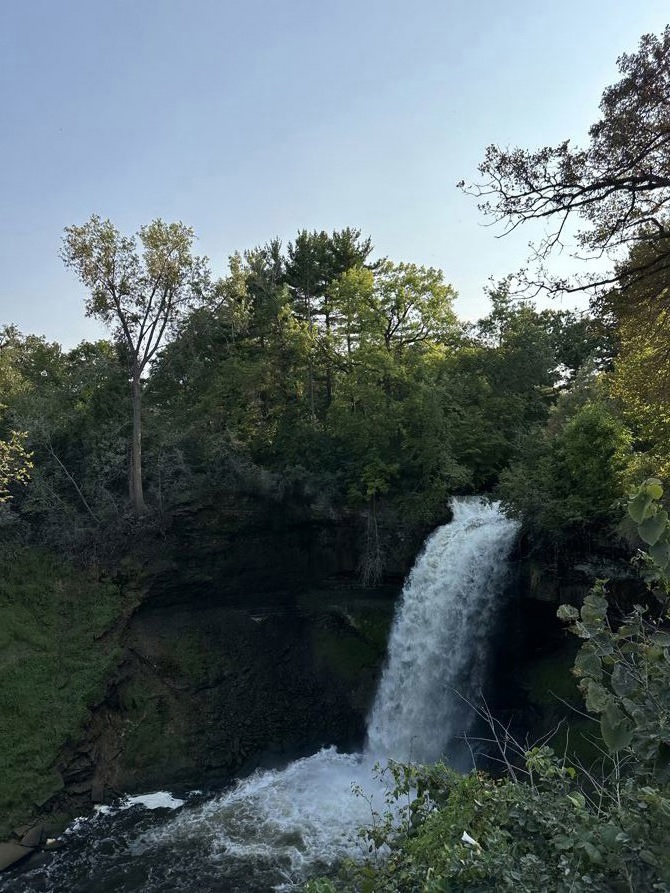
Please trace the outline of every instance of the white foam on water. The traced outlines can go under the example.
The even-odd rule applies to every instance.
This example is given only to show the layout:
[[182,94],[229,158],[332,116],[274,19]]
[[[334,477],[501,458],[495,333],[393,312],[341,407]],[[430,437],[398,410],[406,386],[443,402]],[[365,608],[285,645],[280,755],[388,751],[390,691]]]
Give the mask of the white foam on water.
[[[297,879],[305,867],[317,865],[329,866],[346,856],[359,855],[366,846],[358,835],[358,827],[370,825],[373,820],[372,811],[384,812],[386,785],[374,771],[374,762],[369,755],[340,753],[330,746],[309,757],[294,761],[283,770],[261,770],[238,782],[231,790],[199,806],[185,809],[164,827],[149,831],[137,841],[137,852],[143,852],[176,840],[182,845],[190,839],[208,843],[213,861],[231,858],[256,863],[260,861],[282,868],[288,882]],[[365,796],[358,795],[355,791],[356,784],[364,790]]]
[[103,815],[125,810],[129,809],[134,806],[138,805],[150,810],[161,809],[167,809],[174,810],[183,806],[186,801],[175,797],[170,793],[166,791],[160,791],[140,795],[130,796],[127,795],[110,805],[100,805],[96,807],[96,812]]

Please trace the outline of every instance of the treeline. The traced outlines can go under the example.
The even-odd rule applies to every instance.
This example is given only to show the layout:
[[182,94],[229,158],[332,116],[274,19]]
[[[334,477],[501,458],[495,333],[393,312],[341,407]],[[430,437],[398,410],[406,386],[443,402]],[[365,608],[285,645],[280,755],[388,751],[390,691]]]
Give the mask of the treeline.
[[[440,270],[375,257],[371,239],[352,227],[331,233],[302,231],[285,246],[278,239],[230,258],[227,276],[215,281],[206,260],[194,254],[194,232],[182,224],[155,220],[129,237],[98,216],[65,230],[61,257],[88,290],[84,311],[108,325],[110,339],[69,350],[6,325],[0,337],[0,493],[10,496],[0,517],[5,531],[75,551],[131,526],[166,528],[175,510],[219,491],[254,487],[276,497],[290,494],[331,513],[351,511],[373,520],[380,511],[425,527],[441,519],[451,493],[497,492],[539,541],[564,542],[619,518],[618,504],[631,486],[668,468],[668,215],[668,141],[662,93],[669,36],[645,37],[638,53],[621,58],[622,81],[603,93],[603,118],[592,127],[588,149],[577,152],[566,143],[536,151],[490,147],[480,168],[483,182],[465,188],[483,198],[483,210],[513,227],[533,218],[548,221],[548,236],[537,249],[543,263],[562,243],[565,221],[572,216],[586,223],[576,237],[583,252],[619,251],[612,274],[595,274],[577,283],[524,273],[490,288],[491,311],[476,324],[459,322],[452,307],[456,293]],[[592,296],[590,313],[536,309],[523,288],[562,294],[585,288]],[[31,457],[30,482],[21,456],[21,446]]]
[[[63,255],[91,290],[86,310],[109,324],[111,340],[82,344],[71,350],[6,325],[0,340],[1,437],[7,444],[21,436],[32,461],[28,486],[10,485],[12,499],[2,516],[5,531],[75,552],[129,525],[168,525],[173,511],[219,490],[254,487],[272,494],[292,494],[332,512],[353,511],[369,518],[388,511],[408,524],[430,524],[443,517],[451,493],[493,491],[501,480],[511,501],[521,502],[512,491],[522,465],[543,441],[546,421],[570,416],[569,405],[582,414],[564,436],[597,463],[587,423],[609,435],[610,420],[587,414],[574,394],[602,388],[600,371],[612,352],[610,332],[599,317],[562,310],[536,310],[531,303],[511,296],[508,281],[490,290],[491,312],[476,324],[459,322],[452,307],[456,293],[439,270],[374,258],[371,240],[354,228],[329,233],[302,231],[285,247],[277,240],[230,258],[228,276],[213,282],[205,261],[192,255],[193,233],[181,225],[155,221],[133,238],[123,237],[110,222],[96,219],[67,231]],[[373,541],[368,569],[373,578],[383,570]],[[580,474],[577,454],[573,477]]]

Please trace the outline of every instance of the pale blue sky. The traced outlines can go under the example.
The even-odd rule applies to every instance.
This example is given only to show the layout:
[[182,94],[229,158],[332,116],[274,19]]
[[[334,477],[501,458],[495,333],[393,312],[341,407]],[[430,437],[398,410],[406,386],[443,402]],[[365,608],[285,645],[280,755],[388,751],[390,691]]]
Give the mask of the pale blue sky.
[[412,0],[282,0],[0,0],[0,197],[0,323],[11,322],[71,346],[102,331],[82,314],[83,291],[57,257],[63,228],[96,212],[130,232],[153,218],[180,219],[194,227],[215,271],[223,273],[228,255],[278,236],[290,240],[298,229],[356,227],[372,235],[378,255],[441,267],[460,294],[457,310],[468,318],[486,311],[481,292],[489,277],[515,271],[523,262],[530,231],[502,241],[484,224],[473,202],[454,188],[457,180],[474,178],[486,144],[540,145],[570,137],[578,143],[595,117],[602,88],[616,79],[616,56],[635,49],[642,32],[660,31],[670,17],[668,0]]

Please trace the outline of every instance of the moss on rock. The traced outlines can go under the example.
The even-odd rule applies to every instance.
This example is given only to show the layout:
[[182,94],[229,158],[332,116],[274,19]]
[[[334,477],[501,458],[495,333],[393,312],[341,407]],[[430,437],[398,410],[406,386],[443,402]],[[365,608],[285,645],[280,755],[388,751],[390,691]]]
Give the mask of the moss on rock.
[[100,580],[96,574],[79,570],[52,553],[41,549],[11,546],[0,551],[0,713],[0,838],[4,837],[63,788],[64,782],[57,769],[59,755],[66,744],[79,736],[88,716],[88,709],[102,697],[108,672],[118,658],[118,632],[109,632],[123,611],[123,598],[117,586]]

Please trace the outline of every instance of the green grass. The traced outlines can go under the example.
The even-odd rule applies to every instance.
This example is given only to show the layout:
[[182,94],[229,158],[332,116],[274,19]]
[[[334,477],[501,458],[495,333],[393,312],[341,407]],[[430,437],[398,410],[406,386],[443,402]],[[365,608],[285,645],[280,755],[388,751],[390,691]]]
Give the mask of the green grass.
[[64,746],[80,734],[90,707],[103,695],[107,672],[117,657],[117,635],[103,636],[122,611],[122,597],[117,587],[76,569],[55,555],[44,550],[13,546],[0,550],[0,839],[6,837],[14,827],[28,819],[33,811],[61,789],[64,784],[54,767]]

